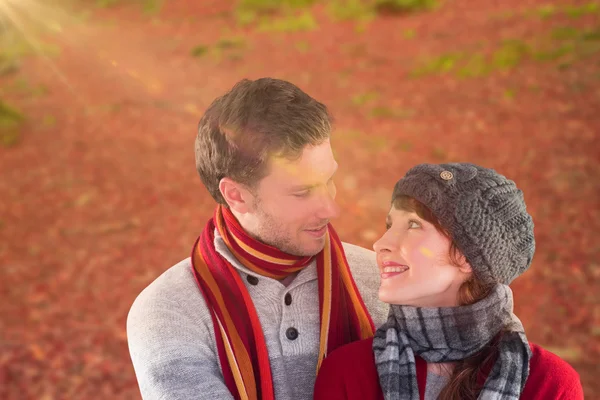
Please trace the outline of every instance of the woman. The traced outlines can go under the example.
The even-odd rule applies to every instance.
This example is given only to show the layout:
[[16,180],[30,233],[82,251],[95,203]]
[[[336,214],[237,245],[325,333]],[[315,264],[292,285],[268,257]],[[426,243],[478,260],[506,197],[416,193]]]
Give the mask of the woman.
[[507,285],[530,267],[535,247],[532,219],[527,212],[522,193],[513,182],[492,170],[469,164],[421,164],[411,169],[395,186],[392,197],[392,206],[387,218],[387,231],[374,245],[381,274],[380,299],[391,304],[388,322],[378,329],[374,338],[352,343],[334,351],[324,360],[316,381],[314,399],[319,400],[344,399],[408,399],[584,399],[578,374],[562,359],[527,340],[522,324],[514,314],[512,293]]

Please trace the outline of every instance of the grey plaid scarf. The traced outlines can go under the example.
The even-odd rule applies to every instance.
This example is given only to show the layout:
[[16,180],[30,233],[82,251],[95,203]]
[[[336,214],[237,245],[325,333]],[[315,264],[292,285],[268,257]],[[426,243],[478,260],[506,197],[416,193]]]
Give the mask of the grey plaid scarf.
[[430,363],[438,363],[462,360],[476,353],[491,341],[501,330],[505,331],[499,342],[499,355],[492,368],[479,395],[479,399],[518,399],[523,389],[529,373],[529,362],[531,351],[520,320],[513,313],[513,299],[511,290],[507,285],[498,284],[488,297],[472,305],[456,307],[432,308],[424,308],[392,305],[387,322],[378,329],[373,340],[373,349],[382,391],[386,400],[419,400],[419,395],[416,374],[415,354]]

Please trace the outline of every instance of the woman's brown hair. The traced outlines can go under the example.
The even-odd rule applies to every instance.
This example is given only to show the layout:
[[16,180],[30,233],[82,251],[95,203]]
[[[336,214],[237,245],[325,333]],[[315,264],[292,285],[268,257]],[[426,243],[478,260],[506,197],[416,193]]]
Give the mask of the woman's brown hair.
[[[480,371],[496,359],[498,355],[498,350],[493,341],[478,352],[467,358],[454,363],[454,367],[448,383],[441,392],[438,398],[442,400],[473,400],[477,398],[480,390],[477,380]],[[413,198],[406,196],[398,196],[393,201],[394,209],[410,212],[414,212],[421,218],[430,223],[442,234],[451,240],[449,259],[452,264],[457,266],[461,265],[462,254],[448,231],[443,227],[437,217],[424,205]],[[473,274],[469,279],[462,284],[458,293],[458,305],[465,305],[472,304],[487,297],[491,290],[491,285],[484,284]]]

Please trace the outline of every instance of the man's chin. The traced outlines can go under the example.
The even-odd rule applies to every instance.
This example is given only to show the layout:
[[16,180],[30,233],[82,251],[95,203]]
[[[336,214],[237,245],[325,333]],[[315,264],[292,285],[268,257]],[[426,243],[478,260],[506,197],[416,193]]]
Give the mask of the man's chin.
[[322,240],[317,240],[313,239],[309,241],[303,241],[293,248],[288,248],[285,252],[294,256],[307,257],[313,256],[319,253],[323,250],[325,243],[324,237]]
[[322,238],[316,239],[312,239],[309,243],[305,244],[304,249],[305,256],[313,256],[319,253],[323,250],[325,243],[326,242],[324,237]]

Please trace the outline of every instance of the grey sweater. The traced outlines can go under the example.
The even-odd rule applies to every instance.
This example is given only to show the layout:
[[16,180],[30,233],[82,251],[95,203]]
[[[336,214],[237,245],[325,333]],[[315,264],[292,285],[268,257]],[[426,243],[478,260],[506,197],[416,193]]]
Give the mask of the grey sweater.
[[[224,383],[217,352],[211,316],[194,278],[189,257],[170,268],[143,290],[133,303],[127,319],[127,332],[129,349],[143,400],[234,399]],[[316,263],[312,263],[299,273],[288,287],[275,280],[254,274],[243,266],[231,255],[220,236],[215,232],[215,249],[237,269],[252,298],[262,325],[270,360],[276,400],[293,400],[312,399],[318,353],[320,320]],[[378,301],[379,273],[373,251],[345,243],[343,245],[352,275],[376,327],[387,320],[389,305]],[[285,335],[289,328],[296,328],[297,337]],[[284,299],[289,292],[292,302],[287,306]]]

